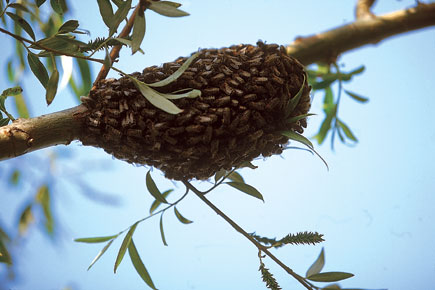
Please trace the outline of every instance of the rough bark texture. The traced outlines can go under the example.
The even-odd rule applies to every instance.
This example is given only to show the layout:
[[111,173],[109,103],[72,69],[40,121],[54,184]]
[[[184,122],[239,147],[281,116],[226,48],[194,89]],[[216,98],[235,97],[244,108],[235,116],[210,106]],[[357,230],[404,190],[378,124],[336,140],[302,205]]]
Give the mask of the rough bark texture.
[[[427,4],[419,3],[416,7],[387,14],[381,16],[364,18],[343,26],[312,36],[299,38],[287,47],[287,53],[306,65],[317,62],[327,62],[334,61],[341,53],[369,44],[374,44],[389,37],[403,33],[435,25],[435,3]],[[67,144],[80,137],[85,119],[86,111],[84,105],[63,111],[25,120],[20,119],[7,126],[0,127],[0,160],[11,158],[39,149],[60,144]]]

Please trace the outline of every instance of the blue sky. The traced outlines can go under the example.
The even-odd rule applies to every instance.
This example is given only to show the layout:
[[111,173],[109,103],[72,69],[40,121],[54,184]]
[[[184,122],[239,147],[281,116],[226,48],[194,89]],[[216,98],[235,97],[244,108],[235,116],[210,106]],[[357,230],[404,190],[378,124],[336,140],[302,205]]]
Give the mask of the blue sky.
[[[325,271],[343,271],[355,273],[355,277],[341,283],[346,287],[378,289],[435,289],[435,232],[433,228],[435,198],[434,151],[430,149],[435,140],[435,130],[432,116],[435,108],[433,67],[435,63],[435,32],[434,28],[404,35],[345,54],[338,61],[347,71],[364,64],[367,70],[344,87],[370,98],[369,104],[361,105],[344,96],[340,108],[340,116],[353,130],[360,142],[351,148],[338,143],[333,153],[328,142],[316,149],[327,160],[330,167],[328,172],[319,159],[303,151],[289,149],[283,155],[253,162],[260,167],[256,170],[245,169],[241,171],[246,181],[261,191],[266,202],[262,202],[229,188],[223,187],[208,196],[212,201],[249,232],[274,237],[307,230],[324,233],[326,241],[319,246],[288,246],[273,252],[297,273],[304,274],[324,246],[326,254]],[[51,170],[59,177],[53,195],[59,231],[56,241],[52,242],[34,228],[21,243],[17,259],[18,280],[6,283],[5,289],[61,289],[68,286],[74,289],[137,289],[145,286],[126,257],[115,276],[112,269],[121,240],[115,242],[97,264],[87,273],[86,268],[104,244],[89,245],[72,242],[73,238],[114,234],[147,215],[152,199],[145,187],[146,168],[133,166],[117,160],[98,149],[84,147],[76,142],[67,147],[52,148],[0,163],[0,178],[3,185],[0,220],[12,229],[17,222],[17,212],[32,195],[32,189],[39,185],[37,177]],[[139,71],[147,66],[170,61],[181,55],[188,55],[199,48],[228,46],[239,43],[254,43],[260,39],[269,43],[287,44],[297,37],[316,33],[353,21],[354,1],[180,1],[191,16],[178,19],[165,18],[150,11],[146,12],[147,31],[142,48],[146,53],[132,56],[130,50],[123,50],[117,67],[128,72]],[[188,197],[179,205],[179,210],[195,223],[184,225],[178,222],[170,210],[164,217],[168,248],[161,244],[157,217],[140,225],[134,236],[135,243],[158,289],[265,289],[258,270],[257,250],[193,195]],[[42,86],[28,73],[24,88],[34,116],[75,106],[74,96],[67,90],[60,92],[51,106],[46,108]],[[78,19],[82,28],[90,30],[93,37],[107,35],[94,1],[74,1],[73,13],[67,19]],[[119,204],[115,206],[92,201],[71,184],[78,178],[83,179],[99,191],[117,197]],[[17,191],[6,186],[6,172],[15,166],[26,166],[28,181]],[[284,289],[304,289],[270,260],[264,260]],[[312,109],[318,116],[310,118],[306,137],[314,136],[323,117],[321,108],[322,94],[315,94]],[[379,14],[412,6],[415,1],[378,1],[373,12]],[[152,173],[162,190],[175,187],[156,170]],[[55,168],[40,164],[54,152],[60,157]],[[0,82],[2,90],[8,86],[3,76]],[[0,57],[0,67],[5,67],[5,57]],[[0,34],[1,41],[9,45],[5,36]],[[183,187],[178,185],[177,194],[181,196]],[[94,74],[100,69],[93,66]]]

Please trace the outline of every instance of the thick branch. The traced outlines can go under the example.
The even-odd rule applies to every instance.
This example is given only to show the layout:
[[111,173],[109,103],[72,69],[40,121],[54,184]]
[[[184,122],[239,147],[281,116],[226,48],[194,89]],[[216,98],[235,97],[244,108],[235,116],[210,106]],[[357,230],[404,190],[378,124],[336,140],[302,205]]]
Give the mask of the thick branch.
[[419,4],[413,8],[394,12],[373,18],[366,18],[358,20],[353,23],[343,26],[315,35],[307,37],[300,37],[287,47],[287,53],[306,65],[318,62],[333,62],[341,53],[369,44],[375,44],[386,38],[399,34],[435,25],[435,3],[429,4]]
[[374,4],[375,0],[358,0],[355,11],[356,17],[358,19],[373,17],[374,17],[373,13],[370,10],[371,6]]
[[[435,3],[425,4],[420,3],[416,7],[383,15],[378,17],[358,20],[353,23],[343,26],[309,37],[299,38],[287,47],[287,52],[306,65],[317,62],[330,62],[335,60],[337,56],[344,52],[369,44],[373,44],[391,36],[435,25]],[[0,160],[11,158],[39,149],[60,144],[68,144],[73,140],[78,138],[83,126],[83,116],[85,109],[82,105],[68,110],[27,120],[18,120],[11,125],[0,128]],[[116,57],[119,52],[113,51],[112,57]],[[100,77],[104,76],[103,71]]]
[[11,125],[0,127],[0,160],[12,158],[33,151],[44,148],[61,144],[67,145],[72,141],[78,138],[82,131],[85,114],[87,110],[85,106],[81,105],[76,107],[62,111],[29,119],[17,119]]

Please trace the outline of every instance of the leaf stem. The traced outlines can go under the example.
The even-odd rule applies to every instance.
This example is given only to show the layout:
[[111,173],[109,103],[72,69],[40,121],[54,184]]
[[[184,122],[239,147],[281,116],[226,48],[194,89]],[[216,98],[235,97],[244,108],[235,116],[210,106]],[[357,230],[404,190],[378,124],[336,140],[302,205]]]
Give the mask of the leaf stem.
[[269,257],[290,275],[294,277],[299,283],[303,285],[306,289],[313,290],[313,288],[306,282],[304,278],[295,273],[292,269],[287,266],[282,262],[275,256],[264,246],[259,243],[253,238],[244,230],[236,223],[226,215],[218,208],[211,202],[206,198],[202,192],[197,189],[190,183],[186,180],[181,180],[186,187],[186,188],[192,190],[195,194],[197,196],[209,207],[219,215],[237,231],[241,234],[257,247],[258,250],[261,251]]

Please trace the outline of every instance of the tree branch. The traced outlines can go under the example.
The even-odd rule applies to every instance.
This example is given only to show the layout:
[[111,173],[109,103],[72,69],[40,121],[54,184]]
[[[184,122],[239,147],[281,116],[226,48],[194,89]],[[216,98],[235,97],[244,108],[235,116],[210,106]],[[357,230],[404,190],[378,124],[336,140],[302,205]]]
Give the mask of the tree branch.
[[375,17],[375,16],[370,10],[371,6],[373,5],[376,0],[358,0],[355,11],[356,17],[358,19],[368,18]]
[[187,180],[182,180],[183,184],[189,189],[193,191],[202,201],[225,220],[229,224],[237,231],[241,234],[257,247],[258,250],[264,253],[275,262],[290,275],[292,276],[307,289],[313,290],[311,286],[307,284],[307,283],[302,277],[295,273],[292,269],[287,266],[274,255],[264,246],[259,243],[250,235],[244,230],[240,226],[227,216],[218,208],[205,197],[204,194],[191,185]]
[[7,126],[0,127],[0,160],[12,158],[40,149],[61,144],[67,145],[72,141],[78,139],[82,132],[83,123],[87,110],[85,106],[81,105],[63,111],[28,119],[24,119],[20,118],[16,120],[11,124]]
[[[350,50],[369,44],[375,44],[382,40],[395,35],[435,25],[435,3],[427,4],[419,3],[416,7],[394,12],[370,19],[361,19],[354,22],[313,36],[297,39],[287,47],[287,52],[306,65],[318,62],[329,62],[334,61],[341,54]],[[68,110],[27,120],[20,119],[8,126],[0,127],[0,160],[11,158],[39,149],[60,144],[68,144],[73,140],[78,139],[83,126],[85,110],[82,105]],[[110,53],[114,58],[120,50]],[[128,30],[127,26],[123,29]]]
[[318,62],[334,62],[339,55],[350,50],[369,44],[375,44],[386,38],[399,34],[435,25],[435,3],[427,4],[420,3],[415,7],[386,14],[373,18],[361,19],[349,24],[318,34],[311,36],[297,38],[294,42],[287,46],[287,53],[306,65]]

